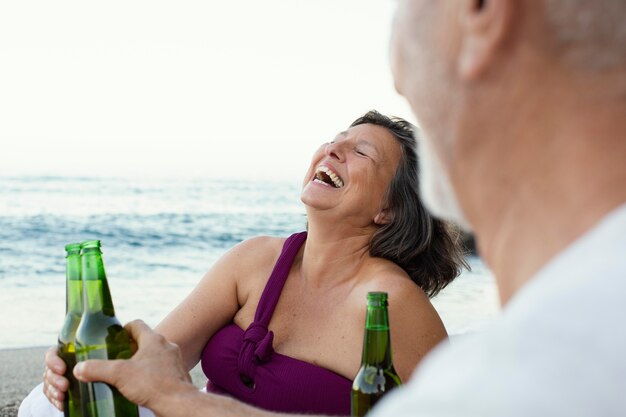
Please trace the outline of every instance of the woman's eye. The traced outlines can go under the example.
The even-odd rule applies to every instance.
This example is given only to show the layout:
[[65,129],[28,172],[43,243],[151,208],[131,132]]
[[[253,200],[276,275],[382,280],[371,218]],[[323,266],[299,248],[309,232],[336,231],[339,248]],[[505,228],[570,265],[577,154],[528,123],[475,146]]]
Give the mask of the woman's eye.
[[357,149],[358,150],[355,150],[356,153],[361,156],[368,156],[365,153]]

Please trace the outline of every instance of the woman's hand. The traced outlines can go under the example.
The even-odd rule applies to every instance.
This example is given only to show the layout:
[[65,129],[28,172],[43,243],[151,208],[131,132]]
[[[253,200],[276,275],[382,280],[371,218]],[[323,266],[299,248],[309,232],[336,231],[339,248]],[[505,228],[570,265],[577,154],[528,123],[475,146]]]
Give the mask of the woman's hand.
[[63,402],[65,394],[69,387],[69,381],[64,375],[66,368],[66,364],[58,355],[56,347],[52,347],[47,350],[44,358],[45,368],[43,376],[43,390],[44,394],[53,405],[61,411],[63,411]]

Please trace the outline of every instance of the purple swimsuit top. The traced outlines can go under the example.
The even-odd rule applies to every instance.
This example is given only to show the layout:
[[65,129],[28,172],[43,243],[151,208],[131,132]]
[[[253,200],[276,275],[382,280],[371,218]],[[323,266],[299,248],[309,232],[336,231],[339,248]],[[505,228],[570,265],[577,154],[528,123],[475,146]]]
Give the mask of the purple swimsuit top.
[[213,335],[202,352],[201,364],[204,372],[208,379],[207,391],[229,395],[249,404],[273,411],[295,413],[339,415],[350,415],[350,397],[352,381],[328,369],[300,360],[274,352],[272,345],[274,333],[267,328],[296,255],[306,239],[306,231],[290,236],[286,241],[263,292],[256,310],[254,320],[245,332],[234,323],[225,326]]

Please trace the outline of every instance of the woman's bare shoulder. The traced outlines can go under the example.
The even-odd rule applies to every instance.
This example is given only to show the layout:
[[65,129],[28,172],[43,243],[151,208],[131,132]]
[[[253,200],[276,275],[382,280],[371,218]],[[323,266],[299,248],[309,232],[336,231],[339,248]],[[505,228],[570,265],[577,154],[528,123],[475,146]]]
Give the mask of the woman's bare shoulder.
[[286,239],[277,237],[265,236],[259,236],[244,240],[225,253],[222,260],[240,267],[248,268],[251,267],[256,268],[268,263],[273,264],[280,253],[283,245]]
[[416,329],[418,324],[425,321],[432,322],[434,318],[435,326],[439,325],[439,317],[429,299],[421,288],[411,280],[409,276],[401,267],[390,261],[382,260],[384,262],[377,262],[365,271],[353,293],[352,302],[363,307],[354,311],[365,310],[367,292],[387,292],[390,315],[397,326]]
[[379,268],[381,269],[371,278],[367,284],[368,291],[383,291],[388,293],[389,310],[393,311],[396,310],[406,312],[402,315],[407,317],[408,321],[419,320],[423,321],[426,320],[430,321],[434,319],[436,325],[440,325],[440,319],[430,300],[423,290],[414,282],[410,278],[408,274],[400,267],[392,262],[389,262]]
[[367,279],[362,282],[368,292],[375,291],[380,291],[387,292],[390,298],[396,298],[404,300],[412,299],[416,302],[429,302],[427,297],[420,287],[415,284],[401,267],[391,261],[378,259],[369,269],[366,275]]
[[[414,368],[424,355],[447,336],[445,328],[439,315],[422,289],[410,279],[407,273],[394,263],[382,263],[370,278],[364,282],[364,292],[379,291],[388,293],[389,315],[390,325],[394,350],[394,363],[402,379],[406,380]],[[365,300],[363,295],[363,304]]]

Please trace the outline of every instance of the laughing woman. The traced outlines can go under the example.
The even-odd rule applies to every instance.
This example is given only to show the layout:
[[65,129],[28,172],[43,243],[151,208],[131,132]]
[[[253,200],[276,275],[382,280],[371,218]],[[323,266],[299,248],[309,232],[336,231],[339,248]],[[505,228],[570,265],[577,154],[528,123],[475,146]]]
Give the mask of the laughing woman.
[[[191,369],[200,361],[208,380],[207,391],[229,395],[253,405],[276,411],[349,415],[351,382],[360,365],[367,292],[384,291],[389,294],[389,314],[395,366],[401,379],[406,380],[423,356],[446,337],[446,330],[429,300],[457,276],[463,265],[463,256],[447,225],[429,216],[419,199],[416,145],[412,125],[401,119],[389,118],[372,110],[316,151],[304,180],[301,197],[307,212],[308,230],[285,238],[259,237],[244,241],[227,252],[206,274],[189,296],[158,325],[156,331],[180,347],[186,366]],[[68,381],[59,374],[65,365],[51,350],[46,357],[47,369],[43,392],[60,409]]]

